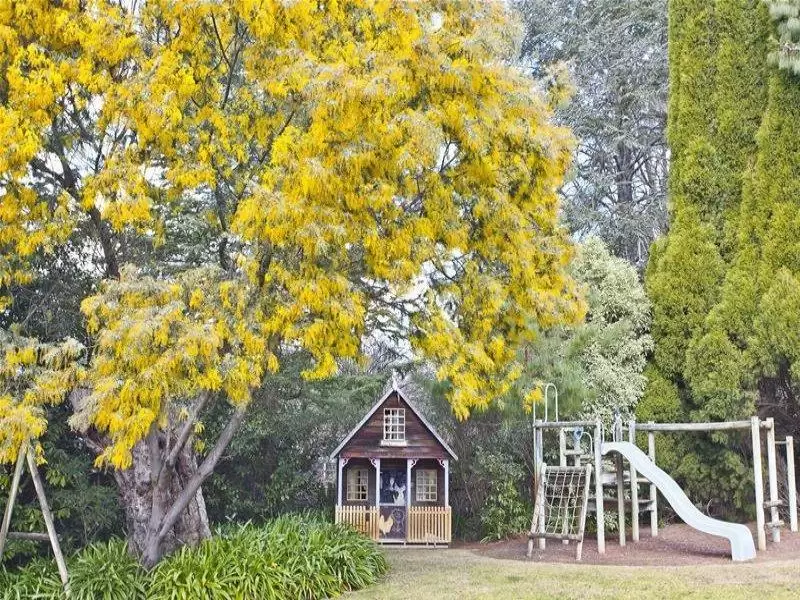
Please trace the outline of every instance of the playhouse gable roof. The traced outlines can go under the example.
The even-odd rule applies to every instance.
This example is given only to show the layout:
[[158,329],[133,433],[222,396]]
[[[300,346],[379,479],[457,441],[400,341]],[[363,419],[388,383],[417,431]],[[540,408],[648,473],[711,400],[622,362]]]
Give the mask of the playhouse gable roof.
[[359,433],[375,414],[393,395],[397,395],[400,400],[407,406],[428,432],[453,460],[458,460],[457,456],[445,441],[441,437],[414,404],[408,400],[406,396],[402,393],[397,385],[393,382],[391,388],[373,405],[360,422],[356,425],[331,454],[331,459],[336,458],[353,438]]

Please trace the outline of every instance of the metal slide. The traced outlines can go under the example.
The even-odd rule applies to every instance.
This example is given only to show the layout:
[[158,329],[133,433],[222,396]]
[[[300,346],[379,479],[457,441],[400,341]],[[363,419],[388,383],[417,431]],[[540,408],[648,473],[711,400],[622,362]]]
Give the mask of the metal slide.
[[602,447],[602,454],[617,452],[627,459],[639,475],[644,477],[654,484],[682,520],[689,526],[706,533],[727,538],[730,542],[732,561],[746,561],[756,558],[756,552],[751,531],[744,525],[727,522],[711,518],[698,510],[675,481],[665,472],[653,463],[647,455],[630,442],[603,442]]

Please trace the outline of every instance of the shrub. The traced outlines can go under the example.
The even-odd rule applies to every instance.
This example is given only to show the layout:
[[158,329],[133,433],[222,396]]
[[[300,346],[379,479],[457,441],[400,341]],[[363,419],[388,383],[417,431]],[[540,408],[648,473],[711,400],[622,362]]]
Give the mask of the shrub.
[[0,576],[2,595],[2,600],[33,600],[58,598],[62,596],[62,585],[54,561],[42,558],[35,558],[22,569],[6,572]]
[[311,599],[337,596],[345,591],[360,588],[375,582],[387,569],[385,558],[373,543],[349,528],[308,517],[287,516],[276,519],[261,528],[248,524],[228,528],[196,548],[183,548],[153,571],[149,599],[207,598]]
[[92,544],[75,555],[69,562],[70,589],[74,598],[90,598],[100,600],[137,600],[145,598],[147,589],[146,574],[135,559],[129,554],[126,542],[118,538],[105,543]]
[[[388,569],[385,557],[375,544],[349,528],[307,515],[282,517],[259,527],[248,524],[224,528],[214,537],[193,548],[185,547],[163,561],[150,573],[144,572],[128,553],[124,540],[89,546],[69,560],[71,599],[83,600],[160,600],[205,599],[312,600],[337,596],[346,591],[362,588],[375,582]],[[62,597],[61,583],[53,562],[41,559],[34,561],[24,568],[14,572],[0,571],[0,600],[32,599],[53,599]]]
[[532,509],[529,503],[524,500],[520,490],[520,482],[525,478],[522,468],[502,455],[490,453],[481,453],[478,458],[478,463],[482,472],[486,473],[491,482],[490,490],[480,514],[481,522],[485,535],[482,541],[501,540],[518,534],[529,529],[532,515]]

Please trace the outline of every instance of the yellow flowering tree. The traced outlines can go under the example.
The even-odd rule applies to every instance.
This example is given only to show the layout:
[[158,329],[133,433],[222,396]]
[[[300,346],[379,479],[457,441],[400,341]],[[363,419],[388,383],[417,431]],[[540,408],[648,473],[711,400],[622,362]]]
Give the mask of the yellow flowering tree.
[[[546,97],[509,63],[516,38],[502,4],[468,0],[415,3],[385,0],[228,0],[155,0],[137,3],[85,0],[0,2],[0,131],[6,143],[0,148],[0,294],[7,304],[33,274],[31,259],[69,242],[76,265],[96,276],[96,292],[81,305],[91,343],[81,365],[62,374],[60,393],[29,395],[25,384],[2,396],[0,420],[18,412],[41,415],[41,405],[69,397],[75,411],[72,423],[98,452],[98,464],[115,468],[133,548],[150,567],[175,545],[208,535],[201,489],[244,417],[252,390],[269,386],[284,353],[303,349],[315,359],[307,378],[332,376],[340,359],[360,357],[364,340],[377,331],[405,338],[452,383],[451,404],[461,419],[506,391],[520,372],[515,353],[535,329],[580,318],[581,307],[565,269],[572,251],[557,221],[557,189],[568,166],[571,142],[567,132],[553,125]],[[218,440],[202,440],[202,415],[212,402],[229,402],[230,419]],[[13,459],[15,441],[0,432],[4,460]],[[7,346],[4,373],[20,358]],[[64,352],[75,360],[72,344]]]

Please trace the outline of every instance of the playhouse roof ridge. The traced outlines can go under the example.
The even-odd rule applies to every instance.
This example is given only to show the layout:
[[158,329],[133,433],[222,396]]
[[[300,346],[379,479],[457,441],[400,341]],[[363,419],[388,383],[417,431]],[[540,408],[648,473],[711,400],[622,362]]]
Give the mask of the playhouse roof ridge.
[[391,384],[388,389],[371,408],[358,424],[357,424],[329,456],[332,460],[339,454],[344,447],[375,413],[379,408],[393,393],[397,393],[427,429],[442,446],[454,460],[458,460],[458,456],[442,438],[417,407],[408,398],[401,389],[402,383],[398,382],[395,371],[393,369],[391,379]]

